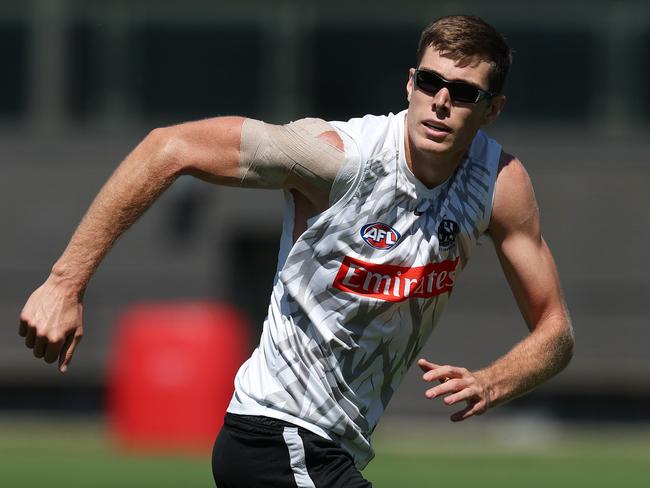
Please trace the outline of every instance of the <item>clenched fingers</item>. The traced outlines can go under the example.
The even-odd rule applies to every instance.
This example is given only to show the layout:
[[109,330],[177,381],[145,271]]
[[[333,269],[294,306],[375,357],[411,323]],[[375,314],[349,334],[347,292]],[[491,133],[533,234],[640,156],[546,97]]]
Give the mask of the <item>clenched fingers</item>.
[[25,344],[27,348],[32,349],[34,346],[36,339],[36,332],[35,328],[29,328],[27,333],[25,337]]
[[36,358],[41,358],[44,356],[46,347],[47,347],[48,341],[47,337],[37,335],[36,333],[36,337],[33,348],[33,353]]
[[20,336],[25,338],[25,346],[32,350],[34,356],[48,363],[54,363],[59,361],[59,371],[66,372],[76,346],[79,342],[83,333],[82,318],[82,306],[79,293],[64,286],[58,278],[51,275],[44,283],[31,294],[21,312],[18,332]]
[[21,318],[19,326],[19,335],[22,337],[26,337],[28,333],[29,328],[28,323],[27,321]]
[[59,357],[64,343],[63,339],[58,341],[48,343],[43,356],[46,363],[50,364],[55,362]]
[[25,346],[33,350],[33,355],[37,358],[45,358],[46,362],[50,363],[56,360],[57,355],[51,360],[52,356],[56,350],[60,348],[63,343],[62,340],[48,338],[48,336],[39,334],[36,327],[31,325],[27,319],[22,319],[21,317],[19,328],[19,335],[25,338]]

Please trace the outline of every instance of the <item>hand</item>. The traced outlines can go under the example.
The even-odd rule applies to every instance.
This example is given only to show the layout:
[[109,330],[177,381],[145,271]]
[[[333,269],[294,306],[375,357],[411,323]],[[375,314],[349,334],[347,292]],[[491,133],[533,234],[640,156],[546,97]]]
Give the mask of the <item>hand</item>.
[[58,360],[59,372],[66,373],[74,352],[83,335],[82,318],[82,305],[77,295],[67,292],[64,287],[55,284],[51,278],[33,292],[26,303],[20,315],[19,335],[25,338],[25,345],[32,350],[35,357],[42,358],[48,363],[52,363]]
[[427,390],[424,395],[429,399],[447,395],[442,400],[448,407],[464,400],[466,404],[465,408],[451,415],[450,420],[456,422],[464,420],[475,415],[482,415],[489,407],[489,397],[487,389],[477,375],[464,368],[447,365],[443,366],[432,363],[424,359],[419,359],[418,364],[424,372],[423,380],[427,382],[440,381],[440,384]]

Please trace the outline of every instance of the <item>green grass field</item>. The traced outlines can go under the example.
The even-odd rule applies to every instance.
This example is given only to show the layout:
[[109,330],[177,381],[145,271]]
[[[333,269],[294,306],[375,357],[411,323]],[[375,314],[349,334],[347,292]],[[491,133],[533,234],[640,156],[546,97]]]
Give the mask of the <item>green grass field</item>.
[[[548,426],[510,428],[508,422],[487,428],[477,423],[456,429],[445,424],[398,423],[388,421],[388,426],[377,433],[375,445],[377,457],[363,473],[375,486],[403,488],[418,487],[536,487],[553,488],[564,487],[615,488],[650,487],[650,431],[648,427],[619,429],[596,427],[570,431]],[[208,456],[186,455],[125,455],[112,447],[99,421],[0,418],[0,487],[7,487],[179,487],[213,487]]]

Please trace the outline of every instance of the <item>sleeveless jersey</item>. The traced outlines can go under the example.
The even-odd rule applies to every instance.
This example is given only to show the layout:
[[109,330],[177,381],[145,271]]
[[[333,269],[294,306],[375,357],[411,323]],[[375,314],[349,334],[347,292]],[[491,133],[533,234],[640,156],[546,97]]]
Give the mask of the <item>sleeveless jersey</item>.
[[404,112],[331,123],[345,142],[346,163],[331,194],[349,174],[347,188],[327,210],[309,220],[306,231],[293,243],[293,205],[289,192],[276,278],[259,346],[238,372],[229,413],[263,415],[288,421],[342,444],[361,470],[373,456],[369,438],[389,401],[441,315],[461,270],[465,266],[479,237],[488,227],[501,146],[479,131],[454,175],[434,189],[428,189],[411,173],[404,156]]

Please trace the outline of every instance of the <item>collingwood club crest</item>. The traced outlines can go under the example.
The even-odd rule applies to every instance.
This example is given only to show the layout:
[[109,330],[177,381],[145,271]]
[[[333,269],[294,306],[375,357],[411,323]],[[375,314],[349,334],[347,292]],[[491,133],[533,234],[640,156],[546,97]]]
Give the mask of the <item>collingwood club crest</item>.
[[455,245],[456,240],[456,236],[459,232],[459,227],[458,223],[454,221],[449,219],[443,218],[438,228],[438,233],[439,247],[445,250],[449,249]]

